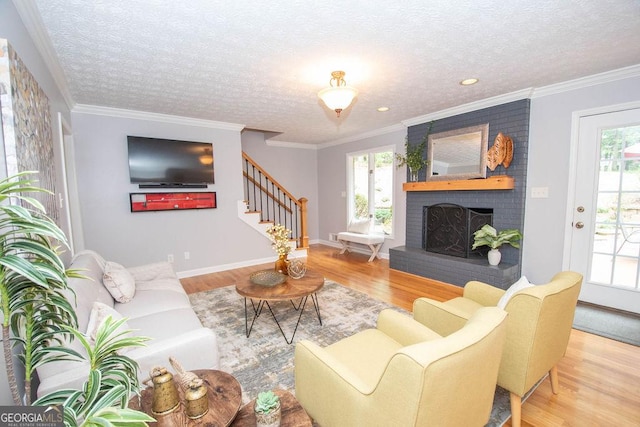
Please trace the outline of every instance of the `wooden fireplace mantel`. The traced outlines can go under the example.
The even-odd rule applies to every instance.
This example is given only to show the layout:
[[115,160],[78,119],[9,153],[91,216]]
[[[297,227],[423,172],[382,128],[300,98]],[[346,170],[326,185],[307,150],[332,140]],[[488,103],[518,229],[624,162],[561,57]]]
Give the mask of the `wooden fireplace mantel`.
[[496,175],[483,179],[458,180],[444,181],[432,181],[408,182],[403,184],[403,191],[453,191],[476,190],[509,190],[514,189],[515,181],[513,177],[505,175]]

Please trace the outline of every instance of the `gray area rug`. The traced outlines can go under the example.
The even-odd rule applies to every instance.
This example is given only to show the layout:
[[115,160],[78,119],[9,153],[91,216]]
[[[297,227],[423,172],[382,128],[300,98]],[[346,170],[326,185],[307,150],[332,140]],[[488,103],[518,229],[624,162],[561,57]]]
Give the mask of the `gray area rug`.
[[[221,360],[221,370],[231,373],[241,384],[245,403],[256,397],[259,391],[280,388],[294,392],[294,368],[293,364],[295,343],[303,339],[309,339],[324,347],[362,330],[375,327],[377,316],[382,309],[391,308],[409,314],[403,310],[371,298],[365,294],[327,280],[318,295],[322,325],[320,325],[310,297],[292,343],[288,345],[268,311],[264,311],[256,321],[248,339],[245,334],[244,299],[235,292],[234,285],[190,295],[191,302],[202,323],[216,332]],[[501,426],[510,416],[509,392],[497,387],[489,426]],[[291,338],[298,315],[289,302],[271,304],[287,337]]]
[[640,315],[619,311],[596,305],[586,303],[578,302],[575,313],[573,327],[579,330],[619,341],[637,346],[640,346]]

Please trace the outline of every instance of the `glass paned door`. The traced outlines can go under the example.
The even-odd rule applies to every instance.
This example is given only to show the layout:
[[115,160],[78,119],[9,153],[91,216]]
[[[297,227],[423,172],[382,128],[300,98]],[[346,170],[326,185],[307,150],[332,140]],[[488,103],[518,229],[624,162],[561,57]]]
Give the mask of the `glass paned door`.
[[601,130],[601,139],[599,180],[597,198],[594,246],[591,265],[590,280],[595,283],[638,290],[638,270],[640,254],[640,125]]
[[640,108],[584,117],[580,119],[575,191],[576,197],[573,216],[570,258],[570,268],[585,275],[580,295],[580,300],[628,311],[640,312]]

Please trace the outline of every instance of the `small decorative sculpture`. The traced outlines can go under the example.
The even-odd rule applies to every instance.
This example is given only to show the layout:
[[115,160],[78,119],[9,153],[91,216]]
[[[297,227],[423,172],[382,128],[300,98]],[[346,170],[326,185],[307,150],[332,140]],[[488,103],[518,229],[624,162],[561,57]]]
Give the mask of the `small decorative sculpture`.
[[193,380],[200,379],[197,375],[189,371],[186,371],[176,359],[171,356],[170,355],[169,360],[171,365],[176,372],[176,379],[178,384],[183,392],[185,392],[189,389],[189,385]]
[[491,148],[487,149],[487,165],[491,171],[494,171],[498,165],[502,164],[506,168],[508,168],[513,158],[513,143],[512,139],[501,132],[499,132]]
[[511,138],[507,136],[506,138],[505,153],[505,157],[502,163],[505,168],[509,167],[513,159],[513,152],[514,148],[513,146],[513,142]]
[[288,273],[291,278],[296,279],[300,279],[305,275],[306,271],[306,266],[301,260],[295,259],[289,263],[288,269]]

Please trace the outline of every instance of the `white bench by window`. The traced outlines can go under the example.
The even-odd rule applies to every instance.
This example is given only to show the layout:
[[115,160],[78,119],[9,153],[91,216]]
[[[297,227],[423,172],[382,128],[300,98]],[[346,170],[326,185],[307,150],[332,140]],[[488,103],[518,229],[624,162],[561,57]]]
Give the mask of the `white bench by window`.
[[384,234],[380,233],[371,232],[371,221],[367,219],[368,220],[352,220],[349,224],[348,231],[338,233],[337,240],[341,243],[342,247],[340,254],[343,254],[347,251],[351,252],[352,244],[359,244],[368,246],[372,253],[368,261],[369,262],[373,261],[375,257],[380,258],[379,252],[384,242]]

